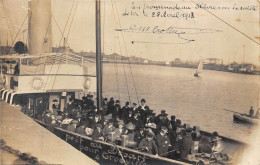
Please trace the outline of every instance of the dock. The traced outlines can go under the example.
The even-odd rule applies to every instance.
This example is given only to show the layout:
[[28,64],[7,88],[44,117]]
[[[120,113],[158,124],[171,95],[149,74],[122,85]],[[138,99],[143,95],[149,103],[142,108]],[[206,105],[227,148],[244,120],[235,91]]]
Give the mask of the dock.
[[[47,164],[52,164],[73,165],[71,164],[80,165],[94,165],[99,164],[88,157],[67,143],[38,124],[32,119],[24,114],[20,111],[21,107],[17,106],[12,106],[0,100],[0,139],[3,139],[6,143],[6,145],[14,149],[14,150],[18,150],[22,153],[26,153],[37,158],[39,162],[44,162]],[[0,164],[16,164],[18,157],[13,154],[0,150]]]

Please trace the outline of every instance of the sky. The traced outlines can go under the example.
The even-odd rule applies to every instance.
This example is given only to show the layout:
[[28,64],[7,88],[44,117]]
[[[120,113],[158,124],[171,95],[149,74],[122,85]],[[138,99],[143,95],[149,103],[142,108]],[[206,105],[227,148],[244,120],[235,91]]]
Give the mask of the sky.
[[[135,56],[160,61],[170,61],[180,57],[183,60],[198,60],[201,58],[216,58],[223,59],[225,63],[237,61],[239,63],[246,62],[260,65],[259,36],[259,2],[256,0],[211,0],[204,1],[198,0],[169,0],[165,1],[151,0],[107,0],[101,2],[102,24],[102,51],[107,54],[116,53],[126,56]],[[52,0],[52,14],[57,23],[52,18],[52,33],[53,47],[59,46],[62,32],[69,16],[69,20],[64,33],[71,48],[78,52],[83,51],[95,51],[95,2],[92,0]],[[28,19],[25,20],[28,10],[28,0],[0,0],[0,45],[12,44],[12,38],[26,42],[27,39]],[[26,22],[21,26],[24,20]],[[20,28],[20,34],[17,34]]]

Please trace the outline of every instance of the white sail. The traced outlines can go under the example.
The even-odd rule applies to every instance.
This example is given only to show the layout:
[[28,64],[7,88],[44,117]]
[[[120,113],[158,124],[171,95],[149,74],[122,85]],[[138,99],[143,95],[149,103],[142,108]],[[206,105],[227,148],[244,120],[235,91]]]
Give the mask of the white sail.
[[203,69],[203,60],[200,60],[199,64],[198,65],[197,71],[195,72],[200,73],[201,73]]

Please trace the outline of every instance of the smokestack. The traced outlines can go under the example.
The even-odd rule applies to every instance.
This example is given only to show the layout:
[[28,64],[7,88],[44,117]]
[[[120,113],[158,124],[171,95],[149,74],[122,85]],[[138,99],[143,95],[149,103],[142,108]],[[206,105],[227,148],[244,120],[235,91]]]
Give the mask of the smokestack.
[[[52,51],[52,32],[51,15],[52,17],[51,10],[51,0],[30,0],[29,3],[29,7],[30,9],[28,14],[29,16],[28,24],[29,30],[29,44],[28,42],[29,48],[29,54],[32,55],[39,55],[43,53],[51,53]],[[33,61],[33,63],[37,65],[41,63],[41,64],[46,62],[46,58],[41,58],[41,59]]]

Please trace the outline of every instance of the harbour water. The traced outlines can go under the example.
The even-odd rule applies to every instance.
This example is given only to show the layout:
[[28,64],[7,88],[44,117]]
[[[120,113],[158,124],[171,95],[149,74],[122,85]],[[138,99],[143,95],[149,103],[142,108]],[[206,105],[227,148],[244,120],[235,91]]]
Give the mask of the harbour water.
[[[258,88],[260,79],[260,75],[251,75],[205,70],[201,73],[199,79],[193,76],[195,69],[150,65],[145,65],[111,64],[103,64],[103,93],[104,97],[114,97],[114,99],[120,99],[122,105],[129,100],[129,94],[132,103],[137,102],[136,91],[139,100],[145,98],[148,106],[158,114],[164,108],[169,115],[175,115],[177,119],[181,119],[182,123],[190,124],[190,126],[200,126],[200,129],[211,132],[216,131],[221,135],[243,141],[247,141],[247,139],[252,132],[252,126],[237,123],[233,123],[233,114],[222,109],[227,109],[243,113],[248,113],[250,106],[257,108],[259,101],[257,101],[258,95]],[[89,74],[94,74],[95,65],[88,62]]]

